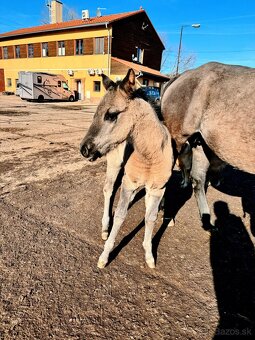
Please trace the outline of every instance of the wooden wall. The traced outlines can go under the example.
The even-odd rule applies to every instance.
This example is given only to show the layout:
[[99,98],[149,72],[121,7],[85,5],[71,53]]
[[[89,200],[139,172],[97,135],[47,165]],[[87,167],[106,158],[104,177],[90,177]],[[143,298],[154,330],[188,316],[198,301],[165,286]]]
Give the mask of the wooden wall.
[[35,43],[33,44],[34,46],[34,57],[41,57],[41,43]]
[[23,44],[21,45],[20,46],[20,57],[23,58],[27,58],[27,45]]
[[[132,53],[136,56],[137,52],[136,46],[144,50],[143,65],[150,67],[157,70],[160,70],[162,54],[164,48],[162,43],[154,29],[148,20],[145,13],[139,13],[141,14],[134,16],[131,21],[130,18],[117,22],[113,24],[112,56],[120,58],[125,60],[132,61]],[[147,25],[148,25],[145,29],[141,29]]]
[[49,57],[53,57],[57,55],[57,42],[55,41],[51,41],[53,42],[49,42],[48,45],[48,53]]
[[8,59],[13,59],[14,57],[14,46],[8,46]]

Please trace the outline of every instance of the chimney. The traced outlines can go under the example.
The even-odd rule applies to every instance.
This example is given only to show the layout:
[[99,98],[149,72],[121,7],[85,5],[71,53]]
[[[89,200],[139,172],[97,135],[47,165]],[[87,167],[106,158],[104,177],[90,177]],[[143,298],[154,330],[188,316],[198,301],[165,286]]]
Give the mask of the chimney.
[[62,7],[63,5],[61,1],[57,0],[52,0],[51,3],[51,23],[58,23],[63,21],[62,12]]

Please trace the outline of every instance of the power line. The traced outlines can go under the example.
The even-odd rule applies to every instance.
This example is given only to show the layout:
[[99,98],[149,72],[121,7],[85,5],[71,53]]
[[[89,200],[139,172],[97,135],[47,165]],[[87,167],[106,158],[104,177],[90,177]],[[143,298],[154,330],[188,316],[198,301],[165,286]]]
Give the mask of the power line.
[[205,51],[182,51],[182,53],[242,53],[251,52],[255,52],[255,49],[250,49],[252,50],[224,50],[226,51],[222,50],[220,51],[214,50],[216,51],[211,50]]
[[[247,50],[246,49],[244,50],[208,50],[196,51],[198,50],[188,51],[186,50],[182,51],[182,54],[193,53],[242,53],[251,52],[255,52],[255,49],[251,49]],[[172,50],[165,50],[164,53],[174,53],[174,51]]]

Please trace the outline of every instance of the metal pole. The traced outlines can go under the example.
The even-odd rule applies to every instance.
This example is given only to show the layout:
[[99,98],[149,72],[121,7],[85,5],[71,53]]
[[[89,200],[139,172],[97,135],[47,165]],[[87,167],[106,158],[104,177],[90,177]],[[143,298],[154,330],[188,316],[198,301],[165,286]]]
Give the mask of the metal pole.
[[180,56],[181,52],[182,38],[183,30],[184,26],[181,26],[180,37],[178,52],[177,61],[176,71],[176,75],[178,75],[179,70]]

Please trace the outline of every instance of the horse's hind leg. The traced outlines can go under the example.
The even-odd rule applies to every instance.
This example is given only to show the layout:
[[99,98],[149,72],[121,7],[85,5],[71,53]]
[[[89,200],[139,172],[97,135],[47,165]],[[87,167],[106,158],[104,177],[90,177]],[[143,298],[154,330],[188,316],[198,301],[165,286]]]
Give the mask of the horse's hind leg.
[[183,188],[186,188],[188,185],[190,181],[190,173],[192,165],[192,149],[191,145],[187,142],[186,142],[183,147],[179,155],[178,156],[178,160],[179,166],[181,170],[183,179],[181,184]]
[[115,183],[122,166],[126,144],[127,143],[122,143],[114,150],[107,154],[107,164],[106,177],[104,186],[103,190],[104,196],[104,210],[102,220],[102,239],[105,240],[108,238],[108,232],[110,220],[111,210],[111,199],[113,194],[114,188]]
[[210,210],[207,202],[205,190],[206,180],[206,175],[210,164],[203,150],[202,146],[198,146],[192,149],[192,164],[191,175],[193,186],[194,192],[203,226],[206,230],[211,229],[212,226],[210,222]]
[[133,188],[126,184],[126,180],[125,182],[126,177],[124,175],[121,188],[120,197],[114,216],[113,226],[109,236],[105,243],[103,252],[100,256],[98,263],[98,267],[100,268],[104,268],[108,262],[110,252],[111,252],[114,246],[115,240],[119,230],[125,219],[127,212],[129,204],[130,203],[136,188]]
[[152,251],[152,235],[154,227],[158,212],[160,202],[164,194],[165,190],[166,189],[160,189],[158,190],[150,190],[146,191],[145,202],[146,206],[145,223],[145,234],[144,238],[143,245],[145,252],[145,258],[147,265],[151,268],[155,268],[155,262]]

